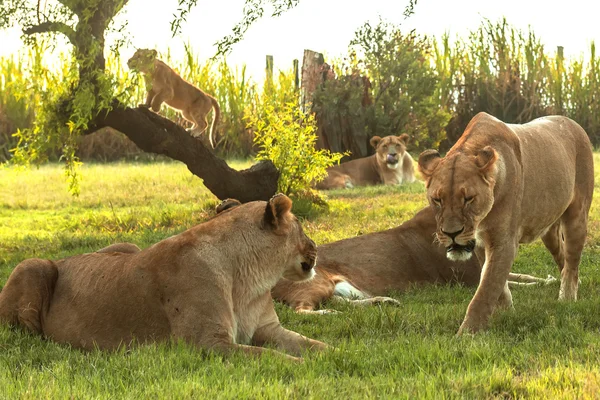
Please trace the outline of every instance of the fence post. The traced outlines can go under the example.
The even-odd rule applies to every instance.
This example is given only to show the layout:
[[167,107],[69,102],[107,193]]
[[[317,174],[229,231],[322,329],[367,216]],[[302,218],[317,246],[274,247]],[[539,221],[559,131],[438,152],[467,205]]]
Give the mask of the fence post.
[[557,70],[558,78],[557,93],[558,113],[562,115],[563,113],[563,84],[564,62],[564,46],[557,46]]
[[308,103],[312,102],[313,95],[317,87],[322,81],[321,67],[324,63],[324,58],[323,54],[310,50],[305,49],[303,59],[301,85],[301,107],[304,112],[308,111],[306,107]]
[[266,55],[266,86],[270,87],[268,89],[272,88],[273,82],[273,56],[271,55]]
[[299,63],[298,59],[294,59],[293,62],[293,67],[294,83],[294,87],[296,91],[299,90],[300,85],[299,74]]

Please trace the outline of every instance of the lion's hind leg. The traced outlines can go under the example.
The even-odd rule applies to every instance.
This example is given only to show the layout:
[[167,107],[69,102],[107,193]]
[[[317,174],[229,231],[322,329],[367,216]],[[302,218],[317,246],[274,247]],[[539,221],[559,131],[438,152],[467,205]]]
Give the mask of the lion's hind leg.
[[508,280],[509,286],[528,286],[537,285],[541,284],[546,285],[557,281],[558,280],[551,275],[548,275],[547,278],[542,278],[530,275],[524,274],[514,273],[510,273]]
[[11,274],[5,286],[0,293],[0,323],[6,323],[10,325],[22,325],[34,333],[43,334],[43,325],[45,316],[48,311],[58,276],[58,271],[53,261],[38,259],[27,259],[17,265]]
[[564,267],[561,271],[561,282],[559,294],[559,300],[577,300],[577,295],[579,278],[578,276],[580,259],[587,235],[587,209],[577,202],[573,202],[567,209],[561,218],[561,227],[564,238],[564,259],[565,257]]
[[357,306],[373,305],[385,303],[399,305],[402,303],[389,297],[379,296],[371,296],[363,292],[348,282],[346,280],[336,283],[333,300],[339,300],[350,303]]

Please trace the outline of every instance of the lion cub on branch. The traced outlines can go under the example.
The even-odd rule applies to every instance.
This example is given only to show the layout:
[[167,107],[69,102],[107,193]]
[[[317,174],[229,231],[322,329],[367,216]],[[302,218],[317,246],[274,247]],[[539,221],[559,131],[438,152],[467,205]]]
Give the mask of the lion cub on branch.
[[153,111],[159,112],[162,102],[175,109],[181,111],[183,118],[193,123],[190,133],[195,137],[199,137],[208,127],[207,116],[211,109],[215,110],[209,134],[210,145],[214,148],[215,130],[220,118],[220,108],[216,99],[183,79],[180,75],[163,62],[157,59],[157,51],[148,49],[138,49],[127,63],[129,68],[143,73],[148,93],[144,107],[151,107]]
[[391,185],[395,184],[410,183],[415,182],[413,159],[405,149],[410,137],[406,134],[396,136],[392,135],[382,138],[378,136],[371,137],[370,144],[377,150],[374,155],[353,160],[328,168],[328,176],[322,181],[316,184],[316,188],[323,190],[348,188],[381,184]]
[[505,123],[481,111],[472,119],[463,134],[443,159],[436,150],[427,150],[419,156],[419,168],[426,181],[427,197],[436,214],[438,240],[443,245],[450,260],[468,260],[474,251],[482,268],[481,278],[476,292],[467,309],[466,315],[458,333],[473,332],[486,328],[489,318],[496,306],[512,307],[512,297],[507,282],[520,243],[528,243],[540,237],[553,257],[561,274],[559,300],[577,300],[579,262],[586,238],[588,217],[594,188],[594,170],[592,148],[588,135],[574,120],[561,116],[543,117],[522,125]]
[[283,328],[274,309],[270,291],[282,276],[295,282],[313,278],[316,258],[316,245],[303,231],[299,221],[291,212],[292,201],[284,195],[277,195],[268,202],[258,201],[245,204],[223,212],[210,220],[141,251],[133,244],[117,244],[94,253],[79,255],[56,261],[29,258],[17,265],[0,294],[0,321],[24,327],[55,341],[86,349],[114,349],[122,345],[128,346],[133,340],[148,342],[180,338],[200,347],[227,353],[235,349],[254,354],[277,351],[256,347],[268,343],[297,356],[307,349],[324,350],[328,345]]

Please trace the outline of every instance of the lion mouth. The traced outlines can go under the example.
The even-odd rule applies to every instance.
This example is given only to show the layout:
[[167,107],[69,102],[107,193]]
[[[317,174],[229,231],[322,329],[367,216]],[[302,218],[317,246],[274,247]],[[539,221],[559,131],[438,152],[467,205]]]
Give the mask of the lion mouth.
[[453,243],[445,248],[447,253],[459,252],[472,253],[474,249],[476,244],[475,240],[471,240],[465,245],[461,245],[457,243]]
[[396,154],[388,154],[386,158],[386,163],[389,165],[393,165],[398,163],[399,159],[398,155]]

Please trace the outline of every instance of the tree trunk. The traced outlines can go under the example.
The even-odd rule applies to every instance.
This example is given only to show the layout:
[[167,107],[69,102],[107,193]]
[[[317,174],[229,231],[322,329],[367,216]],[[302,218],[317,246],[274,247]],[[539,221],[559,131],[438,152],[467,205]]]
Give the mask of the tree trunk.
[[112,110],[103,116],[99,116],[96,121],[96,128],[108,126],[123,133],[141,149],[147,152],[164,155],[183,162],[193,174],[203,179],[205,186],[219,199],[233,198],[243,202],[258,200],[268,200],[276,193],[279,173],[270,161],[263,161],[246,170],[238,171],[229,167],[224,160],[219,158],[198,139],[194,138],[183,128],[171,121],[162,117],[146,108],[132,108],[115,105]]

